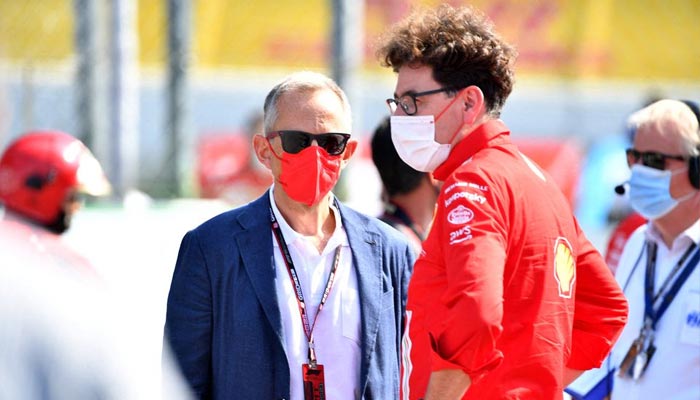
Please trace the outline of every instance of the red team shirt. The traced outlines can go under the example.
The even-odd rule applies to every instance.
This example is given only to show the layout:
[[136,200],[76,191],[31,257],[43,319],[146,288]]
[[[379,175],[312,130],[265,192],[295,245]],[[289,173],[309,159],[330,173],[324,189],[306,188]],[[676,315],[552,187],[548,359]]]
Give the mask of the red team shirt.
[[423,397],[431,370],[461,369],[471,377],[472,384],[463,399],[562,399],[564,367],[583,370],[600,366],[626,323],[627,304],[623,294],[600,255],[581,231],[564,196],[549,176],[519,152],[511,142],[508,129],[501,121],[491,121],[482,125],[454,147],[449,157],[434,173],[435,178],[444,181],[431,231],[425,242],[409,285],[407,311],[407,328],[402,345],[403,379],[402,398],[418,399]]

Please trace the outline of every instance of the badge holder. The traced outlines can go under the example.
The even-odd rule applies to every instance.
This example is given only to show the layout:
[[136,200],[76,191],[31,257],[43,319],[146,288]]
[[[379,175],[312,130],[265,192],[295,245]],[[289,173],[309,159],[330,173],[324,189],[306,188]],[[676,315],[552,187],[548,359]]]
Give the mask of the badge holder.
[[312,340],[309,344],[309,363],[305,364],[302,364],[302,373],[304,389],[304,396],[305,400],[326,400],[325,387],[324,369],[323,365],[317,363]]
[[645,324],[640,333],[639,337],[633,342],[620,365],[618,375],[620,378],[630,377],[637,382],[642,377],[648,366],[656,350],[653,340],[653,331],[649,324]]

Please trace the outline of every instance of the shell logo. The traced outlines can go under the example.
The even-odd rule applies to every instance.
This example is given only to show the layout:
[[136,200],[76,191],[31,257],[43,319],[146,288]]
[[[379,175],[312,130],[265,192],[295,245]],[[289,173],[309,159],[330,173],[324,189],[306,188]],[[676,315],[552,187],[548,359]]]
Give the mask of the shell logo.
[[576,265],[573,254],[572,247],[566,238],[560,237],[556,241],[554,247],[554,276],[558,283],[559,296],[563,298],[571,298],[574,284],[576,277]]

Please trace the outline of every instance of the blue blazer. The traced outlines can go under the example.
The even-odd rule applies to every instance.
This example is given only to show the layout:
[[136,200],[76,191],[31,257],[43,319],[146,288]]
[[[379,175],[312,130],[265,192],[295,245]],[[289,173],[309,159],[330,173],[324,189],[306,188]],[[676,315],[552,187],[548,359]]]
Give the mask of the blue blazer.
[[[285,353],[280,311],[276,292],[269,196],[267,192],[254,202],[216,216],[185,235],[181,244],[168,298],[165,332],[167,338],[182,371],[198,399],[290,399],[290,370]],[[407,288],[415,256],[406,239],[397,231],[376,219],[368,217],[340,204],[340,213],[352,252],[352,260],[357,276],[361,313],[361,343],[360,390],[362,399],[397,399],[399,391],[400,349]]]

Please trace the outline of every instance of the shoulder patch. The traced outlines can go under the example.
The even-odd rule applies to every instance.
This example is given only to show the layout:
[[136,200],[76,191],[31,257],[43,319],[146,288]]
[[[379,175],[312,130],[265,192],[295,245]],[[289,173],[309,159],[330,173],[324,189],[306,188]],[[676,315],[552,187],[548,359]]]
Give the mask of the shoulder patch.
[[460,204],[457,207],[450,211],[447,217],[448,222],[454,225],[462,225],[472,220],[474,216],[474,212],[470,209],[465,206]]
[[458,191],[445,200],[444,205],[445,207],[449,207],[455,200],[462,199],[466,199],[473,203],[483,204],[486,202],[486,198],[484,196],[467,191]]
[[555,242],[554,247],[554,276],[558,284],[558,288],[559,296],[563,298],[571,298],[573,287],[576,277],[576,264],[574,258],[572,247],[567,239],[563,237],[558,237]]

